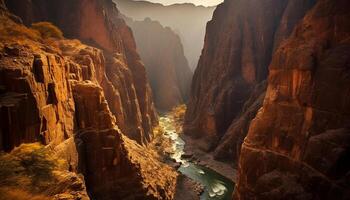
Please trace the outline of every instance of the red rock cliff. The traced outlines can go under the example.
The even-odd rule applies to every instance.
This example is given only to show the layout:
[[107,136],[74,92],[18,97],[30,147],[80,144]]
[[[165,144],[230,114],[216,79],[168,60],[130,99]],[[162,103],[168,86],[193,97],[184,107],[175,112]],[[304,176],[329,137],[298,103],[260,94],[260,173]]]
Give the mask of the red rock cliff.
[[[135,86],[146,82],[144,71],[138,75],[137,81],[126,59],[126,55],[115,52],[114,57],[110,56],[109,52],[85,45],[76,40],[43,39],[32,29],[26,27],[20,23],[20,19],[8,13],[4,5],[0,3],[0,15],[1,21],[0,34],[0,150],[8,151],[23,143],[40,142],[66,163],[66,170],[72,173],[83,173],[89,195],[94,199],[172,199],[177,175],[171,168],[157,161],[147,148],[130,139],[124,135],[123,128],[127,131],[120,120],[129,118],[123,118],[123,112],[135,117],[135,121],[140,123],[138,128],[142,134],[142,125],[151,125],[151,119],[144,124]],[[49,194],[54,195],[62,189],[59,185]],[[121,109],[119,115],[113,114],[112,109]],[[0,188],[9,186],[1,182]],[[85,186],[81,186],[76,190],[85,190]],[[141,90],[147,98],[147,90]],[[144,67],[135,63],[135,67]],[[109,101],[107,96],[115,98]],[[127,33],[125,37],[131,32],[126,28]],[[139,137],[139,142],[146,141]],[[143,103],[149,103],[147,99]]]
[[146,75],[145,69],[136,50],[136,45],[131,30],[119,16],[119,12],[111,0],[92,0],[56,1],[41,0],[28,2],[24,2],[20,0],[10,1],[5,1],[11,11],[22,18],[27,25],[37,21],[49,21],[60,27],[66,36],[72,38],[77,38],[88,44],[101,48],[105,51],[104,56],[106,59],[106,80],[101,74],[97,77],[106,95],[108,101],[108,105],[111,111],[117,118],[117,124],[124,133],[141,144],[147,143],[152,138],[152,127],[157,123],[157,119],[153,104],[151,90]]
[[193,74],[189,67],[187,60],[185,56],[180,38],[169,28],[165,28],[158,22],[149,20],[149,18],[143,21],[132,21],[131,19],[127,21],[128,25],[132,28],[137,44],[137,49],[140,54],[148,75],[152,89],[156,107],[160,110],[166,111],[180,104],[185,103],[188,99],[192,75]]
[[349,10],[350,2],[346,0],[319,0],[315,7],[305,16],[301,23],[294,30],[292,34],[276,51],[269,68],[268,87],[263,105],[249,127],[249,132],[242,147],[239,165],[239,179],[235,192],[236,199],[350,199],[350,184],[349,180],[350,164],[350,104],[349,100],[350,90],[350,15]]
[[[233,160],[232,156],[239,148],[241,142],[235,143],[244,138],[245,132],[261,103],[263,97],[257,98],[264,94],[265,89],[261,89],[258,84],[267,78],[268,68],[274,49],[285,37],[289,35],[292,28],[315,1],[309,0],[290,1],[286,0],[235,0],[231,1],[227,0],[216,8],[212,21],[208,22],[204,46],[201,57],[193,78],[189,103],[185,121],[185,133],[202,140],[200,148],[208,150],[213,149],[220,145],[216,151],[217,157]],[[242,109],[249,98],[250,102]],[[260,99],[260,102],[254,103],[255,99]],[[251,114],[244,114],[247,110]],[[249,106],[255,106],[249,110]]]

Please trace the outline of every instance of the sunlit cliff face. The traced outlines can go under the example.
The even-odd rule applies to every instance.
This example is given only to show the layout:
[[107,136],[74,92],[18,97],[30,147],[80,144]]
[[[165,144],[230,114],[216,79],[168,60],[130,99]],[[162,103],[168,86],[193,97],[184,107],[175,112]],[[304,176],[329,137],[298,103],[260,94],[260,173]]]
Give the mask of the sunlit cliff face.
[[192,3],[196,5],[211,6],[215,6],[223,2],[223,0],[148,0],[151,2],[164,4],[162,5],[169,5],[179,3]]

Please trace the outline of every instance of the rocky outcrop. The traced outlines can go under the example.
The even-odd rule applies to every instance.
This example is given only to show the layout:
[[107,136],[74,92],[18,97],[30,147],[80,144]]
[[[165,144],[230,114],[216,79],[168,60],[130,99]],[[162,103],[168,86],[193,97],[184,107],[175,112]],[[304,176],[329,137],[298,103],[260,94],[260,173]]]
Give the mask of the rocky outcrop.
[[[83,44],[77,40],[66,40],[44,39],[34,30],[26,27],[17,21],[13,21],[11,16],[2,4],[0,14],[0,82],[0,150],[8,151],[23,143],[39,142],[52,151],[51,153],[66,162],[66,170],[68,175],[77,177],[76,173],[82,173],[86,181],[86,187],[91,199],[172,199],[174,195],[177,173],[167,166],[156,160],[148,149],[136,142],[145,143],[147,137],[139,134],[125,136],[123,130],[136,129],[142,133],[148,127],[151,131],[152,125],[151,116],[145,115],[150,121],[144,121],[141,113],[149,113],[151,107],[140,109],[142,103],[152,106],[148,99],[138,100],[138,95],[149,97],[146,89],[147,85],[137,91],[136,87],[142,83],[146,83],[145,72],[135,73],[141,65],[131,50],[124,53],[135,57],[129,57],[134,65],[130,65],[126,55],[115,52],[105,51]],[[58,192],[74,192],[74,188],[59,188]],[[134,117],[135,121],[127,123],[128,118],[124,117],[123,112]],[[79,182],[80,186],[77,191],[85,190],[83,183]],[[122,111],[116,115],[111,111],[117,108]],[[34,188],[32,192],[41,195],[42,193]],[[72,178],[67,187],[75,183]],[[127,37],[130,33],[129,29],[125,29]],[[108,100],[107,96],[114,97],[113,101]],[[140,126],[134,126],[136,120]],[[128,123],[134,124],[128,128]]]
[[133,18],[134,20],[141,21],[147,18],[160,22],[161,25],[165,27],[169,27],[176,32],[179,36],[183,45],[185,55],[189,63],[191,70],[194,71],[196,67],[204,44],[205,28],[206,24],[212,17],[215,7],[196,6],[190,3],[178,4],[164,6],[162,4],[145,1],[123,0],[113,0],[122,13],[129,17]]
[[93,198],[100,199],[173,199],[175,188],[177,173],[164,164],[159,163],[147,149],[137,144],[124,136],[115,124],[115,119],[109,110],[107,102],[104,97],[102,88],[93,83],[87,82],[74,84],[74,89],[73,89],[76,111],[77,128],[79,129],[76,136],[76,141],[81,144],[79,149],[81,152],[81,163],[84,163],[83,169],[83,173],[86,177],[87,187]]
[[[66,139],[73,136],[74,124],[74,103],[72,97],[71,88],[68,82],[69,70],[65,64],[65,60],[61,58],[58,54],[50,53],[39,48],[49,48],[46,46],[39,46],[37,51],[17,43],[8,43],[2,39],[1,51],[0,68],[1,101],[1,135],[2,141],[1,150],[9,151],[22,143],[34,142],[38,141],[44,144],[52,144],[57,145]],[[15,31],[23,29],[30,32],[30,30],[10,22],[4,26],[13,25]],[[10,31],[11,26],[0,31]],[[28,43],[36,48],[32,42],[22,41]],[[12,37],[16,40],[16,35]]]
[[[300,0],[296,1],[282,0],[251,0],[245,1],[235,0],[225,2],[217,7],[212,20],[208,23],[203,52],[193,78],[191,93],[185,120],[185,133],[203,141],[201,148],[205,150],[214,150],[220,144],[217,151],[217,158],[228,158],[228,156],[220,156],[218,152],[233,152],[240,148],[240,142],[226,140],[237,138],[237,133],[241,132],[238,138],[243,139],[246,134],[245,130],[257,110],[259,106],[251,109],[242,109],[248,99],[258,98],[260,94],[255,94],[254,88],[267,78],[269,64],[275,47],[279,45],[290,33],[295,24],[300,20],[308,9],[314,4],[314,0]],[[231,161],[235,158],[230,157]]]
[[314,8],[306,15],[302,21],[294,30],[292,34],[276,51],[269,68],[268,87],[263,105],[250,126],[248,134],[242,146],[239,165],[239,180],[236,186],[235,199],[349,199],[350,149],[350,131],[349,127],[350,113],[349,93],[350,89],[350,46],[349,1],[343,0],[319,0]]
[[[112,1],[82,0],[66,1],[56,0],[52,1],[44,0],[25,2],[24,4],[21,0],[5,1],[11,11],[22,18],[25,24],[29,25],[33,22],[40,21],[49,21],[60,27],[66,36],[72,38],[77,38],[90,45],[103,49],[106,65],[106,78],[102,72],[96,76],[105,93],[109,108],[117,119],[116,123],[125,134],[141,144],[145,144],[152,139],[152,127],[157,124],[157,119],[153,104],[151,90],[147,79],[145,70],[136,51],[136,45],[132,33],[130,29],[119,15],[119,12]],[[95,61],[87,59],[85,62],[89,63]]]
[[181,41],[178,35],[177,35],[169,28],[164,27],[158,22],[152,21],[148,18],[143,21],[139,21],[127,20],[127,23],[131,28],[134,34],[137,46],[137,49],[144,63],[150,82],[155,102],[157,108],[164,111],[172,109],[174,107],[187,101],[189,95],[192,73],[188,65],[187,59],[185,58]]

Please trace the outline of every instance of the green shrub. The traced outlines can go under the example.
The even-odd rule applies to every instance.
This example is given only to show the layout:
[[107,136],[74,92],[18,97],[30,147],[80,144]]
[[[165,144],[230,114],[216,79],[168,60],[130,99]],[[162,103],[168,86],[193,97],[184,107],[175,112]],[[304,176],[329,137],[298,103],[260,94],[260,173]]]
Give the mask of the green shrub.
[[54,38],[59,39],[63,39],[63,34],[61,30],[57,27],[51,23],[49,22],[37,22],[39,23],[34,23],[32,24],[32,28],[38,31],[43,39]]

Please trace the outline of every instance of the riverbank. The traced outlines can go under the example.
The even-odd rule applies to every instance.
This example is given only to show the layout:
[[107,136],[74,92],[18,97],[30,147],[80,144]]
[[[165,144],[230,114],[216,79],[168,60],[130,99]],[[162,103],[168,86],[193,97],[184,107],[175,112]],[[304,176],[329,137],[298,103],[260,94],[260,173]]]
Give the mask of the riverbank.
[[181,164],[175,162],[175,160],[170,158],[170,155],[175,152],[172,149],[173,142],[170,138],[164,137],[165,132],[164,128],[160,125],[154,129],[154,137],[151,143],[149,143],[148,148],[154,155],[158,160],[172,167],[178,174],[176,185],[176,190],[174,194],[174,200],[200,200],[200,195],[203,191],[203,186],[199,183],[192,180],[181,173],[177,171],[180,166]]
[[209,168],[215,171],[229,179],[235,182],[237,178],[237,169],[233,168],[231,164],[215,160],[212,154],[204,151],[197,148],[196,147],[200,141],[193,138],[187,135],[183,134],[182,128],[183,126],[184,116],[186,111],[186,107],[184,104],[173,109],[170,113],[173,117],[175,123],[176,129],[176,130],[180,135],[180,137],[184,140],[186,144],[184,150],[186,155],[193,155],[192,159],[196,162],[201,165]]
[[181,138],[186,142],[185,148],[184,150],[186,155],[193,155],[192,160],[200,165],[207,167],[215,171],[229,179],[235,182],[237,178],[237,169],[234,169],[230,164],[215,160],[212,153],[209,153],[201,150],[195,147],[196,143],[198,143],[198,141],[184,134],[181,134]]
[[234,184],[234,180],[236,180],[236,171],[230,164],[216,161],[210,153],[199,150],[196,146],[199,142],[183,134],[182,128],[186,106],[180,106],[167,113],[164,113],[160,119],[160,125],[163,129],[163,135],[165,139],[169,139],[172,141],[172,145],[164,149],[168,158],[167,162],[172,166],[183,174],[192,179],[192,181],[200,183],[204,188],[203,192],[200,196],[200,199],[221,200],[226,200],[231,199],[231,195],[233,191]]

